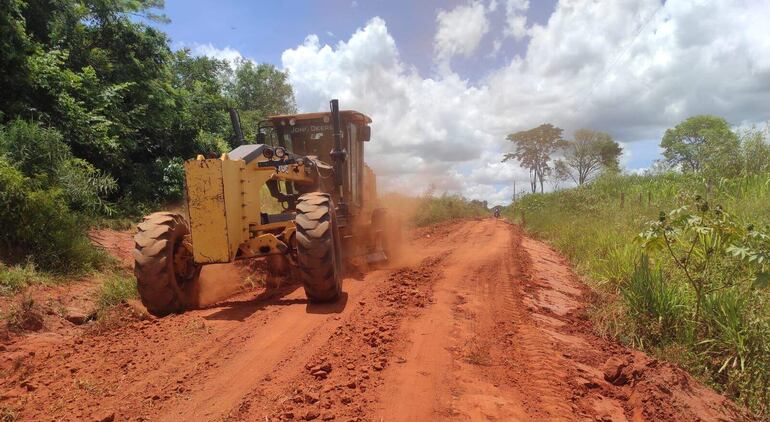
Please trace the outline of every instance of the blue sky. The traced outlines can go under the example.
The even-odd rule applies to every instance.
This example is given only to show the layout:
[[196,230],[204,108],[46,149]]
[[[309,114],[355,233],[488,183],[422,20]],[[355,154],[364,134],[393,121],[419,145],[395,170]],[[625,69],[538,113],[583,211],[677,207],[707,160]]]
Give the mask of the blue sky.
[[[433,71],[433,38],[436,31],[436,15],[439,10],[447,10],[469,2],[460,0],[442,1],[387,0],[273,1],[262,2],[227,0],[222,1],[200,0],[166,0],[164,12],[172,21],[168,24],[153,24],[168,34],[174,47],[209,43],[218,48],[230,47],[259,62],[267,62],[280,65],[283,51],[301,44],[309,34],[317,34],[322,42],[332,44],[346,39],[358,28],[363,27],[372,17],[379,16],[387,22],[389,31],[399,46],[404,61],[416,67],[421,74],[428,75]],[[454,70],[464,77],[477,80],[516,55],[523,55],[526,51],[526,40],[504,44],[500,54],[493,57],[489,55],[457,60]],[[553,12],[556,0],[534,0],[526,14],[529,21],[544,24]],[[506,16],[501,13],[492,15],[490,21],[500,27]],[[494,46],[492,37],[482,41],[481,50],[491,51]]]
[[567,139],[578,128],[606,131],[622,144],[625,153],[621,161],[631,172],[646,168],[659,156],[658,143],[666,129],[695,114],[716,114],[736,126],[762,124],[770,118],[770,10],[766,0],[467,0],[432,1],[378,0],[284,1],[259,2],[239,1],[167,0],[164,12],[172,23],[155,25],[168,34],[174,48],[188,47],[195,54],[227,59],[242,57],[287,69],[300,111],[323,111],[330,98],[339,98],[344,107],[358,109],[373,117],[373,142],[368,145],[367,158],[384,190],[422,189],[428,187],[503,204],[511,199],[513,180],[526,187],[529,172],[513,163],[500,163],[501,156],[512,149],[504,135],[548,122],[565,129]]

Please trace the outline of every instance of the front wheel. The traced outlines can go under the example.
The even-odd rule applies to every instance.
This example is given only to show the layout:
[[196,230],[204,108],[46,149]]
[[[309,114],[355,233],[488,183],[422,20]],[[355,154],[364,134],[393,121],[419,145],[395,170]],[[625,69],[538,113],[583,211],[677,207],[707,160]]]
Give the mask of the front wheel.
[[134,272],[137,280],[137,287],[142,302],[149,312],[156,316],[163,316],[195,307],[197,303],[196,297],[201,266],[194,263],[190,245],[186,241],[189,229],[184,218],[179,214],[167,212],[158,212],[145,217],[137,227],[138,231],[134,238],[135,246],[133,253],[135,260]]
[[296,228],[297,258],[301,277],[306,295],[311,302],[329,302],[337,300],[340,296],[342,291],[342,255],[341,244],[333,201],[328,194],[317,192],[302,194],[296,207],[297,213],[295,220]]

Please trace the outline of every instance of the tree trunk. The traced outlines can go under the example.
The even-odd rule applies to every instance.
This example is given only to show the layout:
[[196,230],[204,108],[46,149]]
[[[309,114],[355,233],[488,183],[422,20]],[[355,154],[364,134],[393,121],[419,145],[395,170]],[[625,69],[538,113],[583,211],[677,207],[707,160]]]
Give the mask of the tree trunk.
[[530,169],[530,183],[531,191],[532,193],[536,193],[537,187],[537,173],[534,169]]

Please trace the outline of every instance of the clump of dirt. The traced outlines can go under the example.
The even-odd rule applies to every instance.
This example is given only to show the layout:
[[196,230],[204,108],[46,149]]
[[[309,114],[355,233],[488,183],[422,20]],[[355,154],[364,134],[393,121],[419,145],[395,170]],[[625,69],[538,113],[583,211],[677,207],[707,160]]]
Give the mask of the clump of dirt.
[[43,329],[44,323],[43,312],[41,308],[31,296],[23,296],[20,300],[12,305],[5,315],[6,323],[6,329],[13,332],[30,331],[39,331]]
[[[240,292],[252,289],[256,287],[261,288],[265,286],[264,280],[266,276],[266,271],[261,269],[258,263],[250,264],[235,261],[234,263],[205,265],[202,269],[198,283],[199,288],[197,302],[199,307],[204,308],[214,305],[219,302]],[[254,261],[263,261],[261,260],[251,260]]]
[[99,286],[98,279],[84,279],[60,285],[34,285],[13,296],[0,298],[0,312],[3,316],[4,322],[4,332],[0,336],[4,342],[11,342],[16,337],[29,333],[54,332],[65,334],[75,334],[80,328],[96,318],[96,298]]
[[631,351],[626,354],[611,356],[603,365],[604,379],[619,391],[608,390],[608,393],[626,400],[628,412],[637,420],[683,420],[696,415],[708,419],[723,419],[727,417],[731,420],[750,420],[749,415],[733,402],[700,384],[684,371],[672,364],[655,359],[636,351]]
[[424,260],[420,265],[410,268],[403,268],[392,272],[388,277],[385,284],[378,289],[376,303],[369,304],[361,300],[362,311],[347,321],[339,325],[331,339],[305,366],[306,373],[294,382],[294,386],[274,408],[271,417],[277,420],[301,419],[310,420],[353,420],[367,413],[367,409],[377,400],[372,391],[383,383],[382,371],[390,365],[404,363],[403,357],[393,356],[392,349],[394,337],[404,317],[429,304],[432,286],[439,274],[439,270],[443,257],[433,257]]

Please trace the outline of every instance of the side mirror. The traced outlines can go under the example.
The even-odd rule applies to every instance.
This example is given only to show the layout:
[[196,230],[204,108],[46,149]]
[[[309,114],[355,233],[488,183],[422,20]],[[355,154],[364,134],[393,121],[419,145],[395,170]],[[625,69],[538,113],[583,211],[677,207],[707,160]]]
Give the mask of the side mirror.
[[371,137],[371,127],[367,125],[361,127],[359,141],[365,142],[369,142]]
[[266,140],[266,134],[261,131],[257,133],[256,138],[256,143],[259,144],[265,144]]

